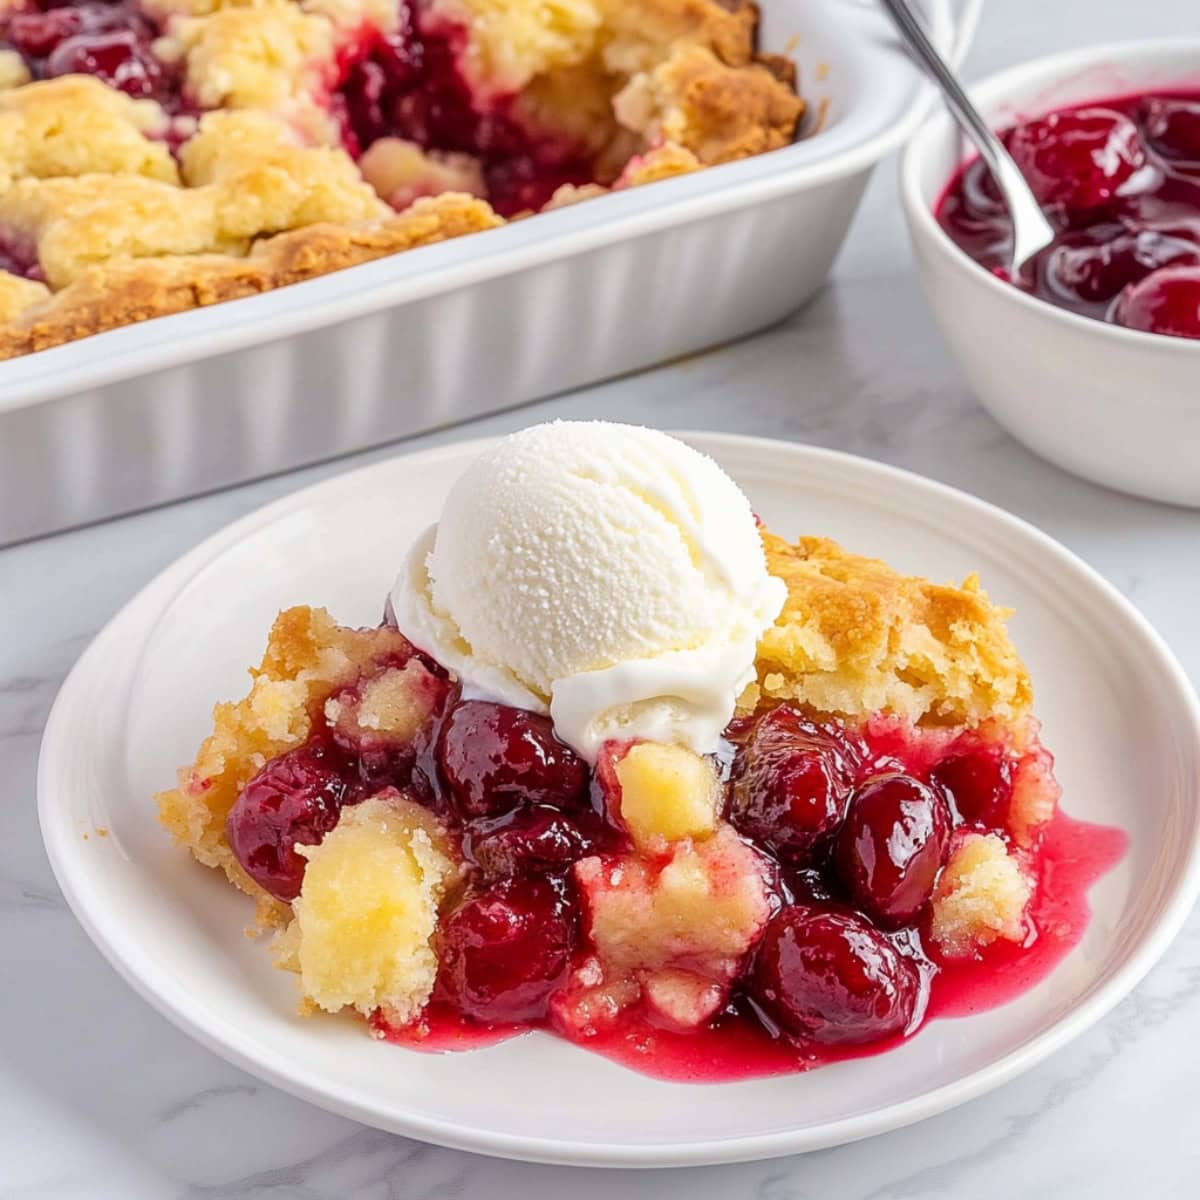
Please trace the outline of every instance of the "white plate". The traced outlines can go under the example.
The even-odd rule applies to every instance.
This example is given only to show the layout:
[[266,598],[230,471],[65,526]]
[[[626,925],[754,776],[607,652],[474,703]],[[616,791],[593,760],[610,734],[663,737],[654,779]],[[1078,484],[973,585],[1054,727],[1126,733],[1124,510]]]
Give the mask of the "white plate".
[[548,1035],[535,1034],[481,1051],[436,1057],[375,1043],[353,1019],[297,1019],[293,977],[273,970],[266,952],[241,936],[251,911],[247,900],[168,843],[149,800],[195,752],[216,699],[241,695],[275,610],[298,602],[327,605],[345,623],[375,623],[402,552],[416,532],[435,517],[448,486],[484,443],[467,443],[398,458],[301,491],[236,523],[172,565],[128,605],[94,641],[65,683],[46,728],[39,771],[40,818],[49,856],[67,900],[102,952],[145,997],[184,1030],[244,1069],[324,1107],[397,1133],[468,1150],[547,1162],[608,1165],[702,1164],[780,1155],[844,1142],[912,1122],[979,1095],[1035,1064],[1104,1014],[1137,983],[1177,932],[1200,887],[1200,708],[1180,667],[1137,611],[1076,557],[1024,523],[972,498],[888,467],[814,448],[705,433],[689,439],[716,457],[744,487],[760,515],[779,533],[819,532],[935,579],[957,579],[977,567],[994,598],[1018,609],[1012,628],[1037,684],[1047,743],[1056,753],[1068,812],[1128,830],[1129,854],[1093,889],[1094,918],[1082,942],[1048,979],[1012,1004],[972,1018],[934,1021],[897,1050],[801,1075],[707,1087],[650,1080]]

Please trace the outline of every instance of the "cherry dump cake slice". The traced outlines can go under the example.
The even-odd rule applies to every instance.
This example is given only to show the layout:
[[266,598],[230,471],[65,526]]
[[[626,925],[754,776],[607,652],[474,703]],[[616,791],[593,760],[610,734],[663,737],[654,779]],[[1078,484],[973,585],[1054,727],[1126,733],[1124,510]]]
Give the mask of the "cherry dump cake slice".
[[802,110],[789,60],[756,53],[757,9],[749,0],[271,0],[246,5],[234,0],[0,0],[0,357],[16,356],[126,323],[256,293],[400,251],[500,225],[519,216],[781,147],[793,138]]
[[[248,696],[216,709],[214,730],[176,789],[158,796],[161,819],[174,838],[257,900],[258,926],[276,928],[276,963],[299,974],[304,1011],[358,1009],[378,1034],[435,1047],[538,1025],[649,1072],[692,1079],[793,1070],[906,1038],[929,1016],[994,1003],[1043,975],[1083,932],[1086,885],[1119,849],[1119,835],[1076,824],[1060,813],[1052,758],[1040,744],[1029,679],[995,607],[972,576],[960,587],[934,585],[815,537],[791,544],[756,526],[737,490],[710,462],[662,435],[596,424],[542,426],[502,442],[456,485],[438,527],[416,545],[379,629],[345,629],[320,609],[281,612]],[[479,548],[494,556],[517,550],[508,575],[479,598],[454,594],[474,567],[455,556]],[[659,609],[653,583],[612,569],[653,552],[649,559],[692,621]],[[610,626],[579,628],[575,615],[607,595]],[[453,650],[452,670],[397,629]],[[729,695],[724,723],[705,750],[715,697]],[[621,608],[619,588],[648,593],[644,604]],[[749,620],[748,672],[736,647]],[[581,720],[581,689],[591,688],[591,720]],[[527,686],[524,705],[498,693]],[[743,576],[721,574],[741,554]],[[574,521],[574,496],[592,524]],[[475,494],[498,515],[473,509]]]

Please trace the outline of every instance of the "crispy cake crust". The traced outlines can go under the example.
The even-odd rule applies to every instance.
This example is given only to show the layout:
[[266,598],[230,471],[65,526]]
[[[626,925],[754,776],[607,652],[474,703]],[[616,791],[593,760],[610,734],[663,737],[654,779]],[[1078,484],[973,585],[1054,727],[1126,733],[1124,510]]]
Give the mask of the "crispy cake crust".
[[[133,100],[91,77],[69,76],[30,84],[19,57],[0,50],[0,226],[8,239],[28,246],[41,271],[34,280],[0,271],[0,358],[14,357],[133,322],[251,295],[387,255],[504,224],[483,198],[448,192],[418,200],[395,214],[338,144],[338,130],[319,98],[348,39],[395,22],[393,0],[154,0],[147,6],[166,30],[155,50],[183,71],[189,96],[215,108],[202,117],[174,160],[163,137],[181,130],[153,100]],[[432,12],[468,24],[477,60],[513,88],[528,87],[530,124],[595,149],[599,185],[567,190],[561,204],[775,148],[790,142],[803,108],[787,69],[754,53],[757,6],[732,0],[430,0]],[[445,179],[444,167],[431,155],[429,180]]]
[[778,621],[760,639],[756,679],[741,700],[744,710],[765,702],[792,701],[829,714],[860,718],[884,710],[918,723],[979,725],[990,721],[1021,729],[1033,703],[1030,679],[1008,636],[1005,622],[1011,611],[992,605],[974,574],[959,587],[934,584],[922,578],[902,575],[880,560],[853,555],[828,539],[803,537],[794,546],[768,532],[763,537],[769,571],[786,582],[789,595]]
[[[40,290],[30,293],[33,302],[0,330],[0,358],[9,358],[138,321],[249,296],[413,248],[496,227],[503,222],[486,203],[473,197],[450,193],[417,201],[403,212],[372,226],[356,228],[321,222],[258,242],[245,258],[216,254],[144,260],[135,259],[87,268],[59,293],[50,294],[38,284],[15,281]],[[0,315],[4,309],[4,277],[0,274]]]
[[179,771],[178,787],[155,796],[162,825],[203,864],[223,870],[230,881],[257,901],[259,926],[285,925],[292,917],[289,907],[270,896],[245,873],[226,841],[225,821],[242,789],[266,762],[305,742],[311,732],[314,716],[332,693],[358,676],[367,665],[410,650],[407,640],[389,628],[358,630],[337,626],[326,611],[297,606],[279,614],[270,632],[267,648],[259,667],[250,671],[253,681],[250,691],[240,702],[218,704],[213,711],[213,731],[202,745],[193,764]]

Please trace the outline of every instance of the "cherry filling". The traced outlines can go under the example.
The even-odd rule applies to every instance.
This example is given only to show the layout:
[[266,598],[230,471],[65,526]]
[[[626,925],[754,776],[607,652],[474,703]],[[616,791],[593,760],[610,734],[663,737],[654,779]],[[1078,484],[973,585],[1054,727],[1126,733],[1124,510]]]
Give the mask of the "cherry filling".
[[396,137],[418,144],[423,150],[469,154],[481,164],[489,202],[503,216],[542,209],[560,185],[592,182],[593,174],[590,158],[564,139],[533,134],[513,115],[513,96],[481,97],[474,92],[457,66],[467,38],[462,28],[411,10],[401,3],[401,29],[390,35],[372,34],[345,57],[344,75],[335,93],[344,111],[346,149],[356,156],[382,137]]
[[522,803],[568,808],[578,804],[587,793],[588,771],[583,761],[555,737],[549,718],[486,701],[468,700],[454,707],[444,723],[437,742],[438,762],[454,806],[463,818],[510,813]]
[[306,860],[294,849],[298,845],[315,845],[336,825],[349,792],[346,765],[332,745],[323,738],[314,738],[302,747],[274,759],[246,784],[229,816],[226,827],[229,844],[248,875],[278,900],[291,901],[300,894]]
[[985,744],[967,744],[942,759],[931,771],[931,778],[952,798],[961,821],[984,828],[1004,828],[1007,824],[1013,789],[1013,765],[1010,758]]
[[1128,288],[1121,294],[1114,309],[1114,319],[1117,323],[1132,329],[1181,337],[1200,337],[1200,267],[1172,267],[1159,271]]
[[135,98],[152,98],[173,111],[180,106],[180,80],[178,71],[155,56],[151,45],[159,33],[153,22],[128,0],[105,3],[94,0],[62,5],[42,2],[0,15],[0,44],[6,44],[22,55],[34,79],[47,79],[69,74],[89,74]]
[[[1005,132],[1004,139],[1059,235],[1014,285],[1068,310],[1143,331],[1190,338],[1200,338],[1200,93],[1127,97],[1058,111]],[[1012,232],[1006,210],[983,163],[976,158],[955,176],[936,207],[936,217],[954,241],[980,264],[1005,277]]]
[[503,878],[569,871],[575,861],[599,851],[612,842],[612,836],[595,813],[581,811],[568,816],[560,810],[546,805],[533,805],[494,817],[470,821],[463,827],[463,853],[486,878]]
[[465,1016],[487,1024],[543,1020],[548,1014],[551,997],[566,983],[577,941],[578,905],[572,886],[562,877],[534,875],[502,879],[468,895],[441,923],[436,940],[440,967],[438,981],[439,997]]
[[792,904],[773,917],[758,951],[748,991],[783,1031],[799,1039],[830,1045],[870,1042],[906,1031],[915,1017],[922,986],[919,968],[877,929],[857,914]]
[[730,819],[739,830],[752,839],[762,841],[790,860],[805,862],[838,830],[845,818],[852,785],[866,751],[846,730],[836,726],[820,726],[787,705],[778,707],[758,721],[733,762]]
[[0,227],[0,270],[35,281],[44,282],[44,274],[39,263],[35,246],[31,239],[17,235]]
[[[731,726],[719,811],[734,827],[636,848],[622,815],[631,784],[621,765],[638,743],[609,743],[593,771],[556,736],[547,718],[498,704],[464,699],[442,669],[409,649],[372,663],[319,707],[307,742],[270,761],[245,785],[226,823],[229,843],[248,875],[285,903],[301,893],[306,860],[295,848],[317,844],[335,827],[343,807],[395,786],[434,809],[464,856],[465,883],[442,916],[434,942],[440,967],[431,1008],[416,1025],[390,1030],[378,1015],[374,1027],[396,1040],[432,1048],[455,1048],[537,1024],[644,1071],[670,1078],[733,1078],[795,1070],[892,1045],[918,1028],[928,1014],[978,1010],[1037,982],[1079,937],[1087,920],[1086,887],[1120,852],[1120,836],[1057,817],[1033,833],[1015,818],[1030,777],[1049,779],[1049,758],[1036,742],[1022,753],[980,732],[921,730],[882,716],[854,729],[783,705]],[[1035,888],[1024,945],[1004,943],[948,958],[931,936],[931,901],[952,847],[979,833],[997,836],[1046,887]],[[688,915],[698,873],[712,896],[726,896],[719,920]]]
[[[386,35],[370,30],[341,53],[329,101],[331,110],[340,118],[347,150],[356,157],[381,138],[394,137],[414,143],[424,151],[468,155],[477,161],[489,202],[503,217],[542,209],[561,185],[593,182],[592,157],[567,138],[533,132],[515,115],[513,95],[482,96],[468,84],[458,66],[467,39],[464,28],[413,10],[401,0],[399,29]],[[160,31],[134,0],[84,0],[80,3],[32,0],[23,7],[0,13],[0,48],[10,47],[22,56],[35,80],[71,74],[89,74],[133,97],[155,99],[173,114],[190,111],[179,67],[159,60],[152,46]]]
[[951,828],[951,816],[946,797],[937,789],[899,772],[872,778],[855,791],[836,843],[835,865],[839,883],[856,906],[883,927],[897,927],[915,922],[930,900],[937,875],[945,859]]
[[434,803],[432,748],[433,731],[442,714],[457,696],[457,689],[441,669],[413,653],[386,656],[366,669],[355,683],[337,690],[312,717],[312,731],[304,744],[267,762],[243,787],[225,822],[228,844],[247,874],[273,897],[288,903],[300,894],[306,863],[294,846],[318,844],[337,823],[342,807],[369,798],[388,788],[404,789],[422,800]]

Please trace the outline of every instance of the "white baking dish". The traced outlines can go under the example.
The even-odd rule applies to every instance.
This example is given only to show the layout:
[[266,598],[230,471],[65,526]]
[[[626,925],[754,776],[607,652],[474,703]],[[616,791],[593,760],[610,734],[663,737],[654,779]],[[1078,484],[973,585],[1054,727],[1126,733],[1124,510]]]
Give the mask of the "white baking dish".
[[[913,130],[930,95],[873,5],[843,0],[764,0],[761,47],[793,54],[810,111],[821,116],[820,132],[771,154],[591,201],[501,228],[399,255],[262,295],[126,327],[0,365],[0,545],[294,467],[566,390],[744,335],[783,317],[808,298],[827,276],[873,166]],[[960,54],[973,31],[981,0],[966,0],[955,15],[953,0],[927,0],[929,27],[943,49]]]

